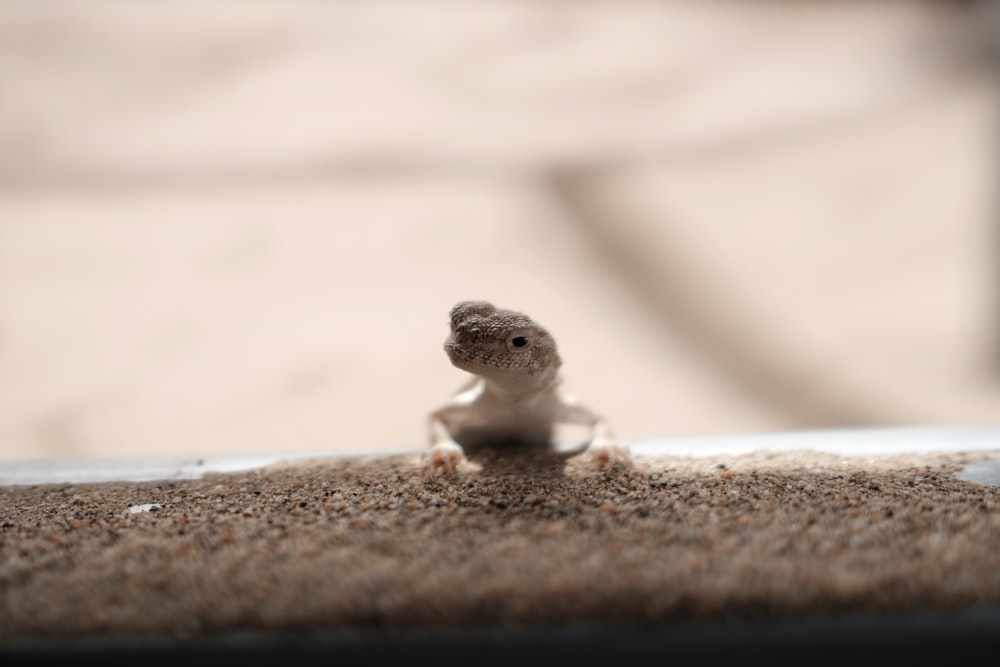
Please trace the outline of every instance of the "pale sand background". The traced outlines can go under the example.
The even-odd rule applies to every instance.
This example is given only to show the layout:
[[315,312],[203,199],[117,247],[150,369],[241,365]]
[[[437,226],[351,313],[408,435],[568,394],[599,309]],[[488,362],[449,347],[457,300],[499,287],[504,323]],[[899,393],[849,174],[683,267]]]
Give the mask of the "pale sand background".
[[533,314],[555,333],[563,349],[567,387],[607,416],[622,437],[679,436],[820,427],[1000,422],[1000,376],[995,148],[997,116],[989,2],[728,2],[26,3],[0,4],[0,459],[394,448],[422,443],[425,414],[463,381],[441,352],[448,308],[458,299],[483,298]]

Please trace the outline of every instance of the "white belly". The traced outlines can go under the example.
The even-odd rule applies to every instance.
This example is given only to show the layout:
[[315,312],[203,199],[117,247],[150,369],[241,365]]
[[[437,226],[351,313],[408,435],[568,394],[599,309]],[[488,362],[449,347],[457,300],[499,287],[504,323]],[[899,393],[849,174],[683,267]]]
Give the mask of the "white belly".
[[450,420],[449,426],[452,436],[463,448],[472,449],[484,447],[507,446],[549,447],[552,443],[553,426],[558,410],[559,400],[552,389],[530,397],[515,400],[503,399],[485,391],[480,384],[469,390],[467,409]]

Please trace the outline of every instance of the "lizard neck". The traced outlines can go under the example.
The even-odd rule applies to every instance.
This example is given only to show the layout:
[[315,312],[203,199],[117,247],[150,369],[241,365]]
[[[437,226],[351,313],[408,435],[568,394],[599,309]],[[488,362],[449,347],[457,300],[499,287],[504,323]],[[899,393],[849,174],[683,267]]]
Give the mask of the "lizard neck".
[[530,399],[554,387],[559,382],[556,372],[548,372],[538,376],[516,376],[501,378],[482,377],[486,392],[503,401],[514,402]]

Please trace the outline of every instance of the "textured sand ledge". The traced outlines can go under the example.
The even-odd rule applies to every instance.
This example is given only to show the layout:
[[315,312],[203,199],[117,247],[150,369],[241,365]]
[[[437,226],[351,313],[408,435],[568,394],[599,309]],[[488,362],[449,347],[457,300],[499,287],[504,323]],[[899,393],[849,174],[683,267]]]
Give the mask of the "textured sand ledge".
[[414,455],[379,456],[313,460],[191,480],[0,487],[0,637],[7,639],[131,636],[214,636],[235,632],[301,632],[380,628],[400,629],[743,618],[798,618],[857,612],[883,614],[924,610],[962,610],[1000,605],[1000,489],[959,480],[954,474],[968,463],[1000,458],[998,453],[982,452],[846,458],[816,452],[800,451],[695,458],[637,456],[631,469],[601,472],[582,461],[545,454],[483,455],[457,477],[424,477]]

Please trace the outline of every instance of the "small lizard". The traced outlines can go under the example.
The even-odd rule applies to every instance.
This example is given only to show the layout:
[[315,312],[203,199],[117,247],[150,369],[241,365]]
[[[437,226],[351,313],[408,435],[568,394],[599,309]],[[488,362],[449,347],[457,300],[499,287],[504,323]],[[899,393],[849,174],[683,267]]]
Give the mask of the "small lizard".
[[444,350],[453,365],[472,374],[470,381],[450,401],[430,414],[430,446],[423,456],[425,468],[433,472],[453,472],[465,459],[465,449],[511,446],[547,448],[552,446],[553,429],[558,422],[590,427],[590,439],[585,451],[600,465],[608,466],[628,461],[628,448],[612,440],[608,427],[600,417],[574,399],[557,391],[561,361],[554,339],[547,330],[523,313],[497,308],[485,301],[462,301],[450,310],[450,333],[444,343]]

